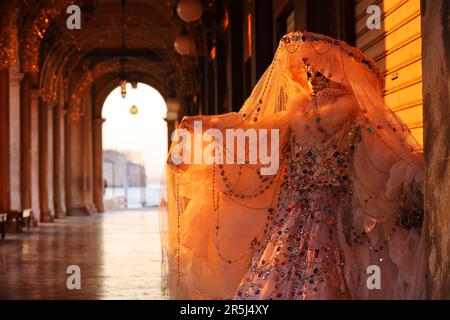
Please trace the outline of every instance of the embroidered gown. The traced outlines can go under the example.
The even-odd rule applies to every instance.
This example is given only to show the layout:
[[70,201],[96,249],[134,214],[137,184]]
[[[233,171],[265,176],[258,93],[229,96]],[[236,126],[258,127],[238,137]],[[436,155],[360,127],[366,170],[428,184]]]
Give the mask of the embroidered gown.
[[[163,249],[166,259],[166,287],[172,298],[205,299],[412,299],[424,298],[424,251],[422,193],[422,164],[420,148],[405,125],[385,106],[382,96],[383,76],[377,65],[358,50],[338,40],[308,32],[294,32],[283,37],[272,64],[259,82],[239,113],[210,116],[185,117],[180,125],[195,140],[193,124],[201,120],[204,129],[213,128],[223,133],[228,129],[279,130],[279,147],[275,154],[280,159],[278,170],[270,175],[262,175],[262,164],[212,162],[199,164],[174,164],[170,156],[177,152],[175,141],[169,154],[167,170],[167,209],[163,215]],[[368,267],[380,267],[381,289],[373,289],[368,284]],[[217,144],[212,159],[231,152]],[[271,145],[275,142],[272,136],[258,143]]]

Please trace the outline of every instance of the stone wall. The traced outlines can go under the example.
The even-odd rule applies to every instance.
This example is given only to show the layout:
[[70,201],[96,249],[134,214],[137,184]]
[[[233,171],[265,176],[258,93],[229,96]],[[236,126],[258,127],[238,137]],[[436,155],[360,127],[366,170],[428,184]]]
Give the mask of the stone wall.
[[427,215],[429,240],[428,245],[428,254],[427,297],[433,299],[450,299],[450,163],[450,30],[450,2],[442,0],[428,1],[422,0],[423,72],[425,160],[426,164],[425,199],[425,210]]

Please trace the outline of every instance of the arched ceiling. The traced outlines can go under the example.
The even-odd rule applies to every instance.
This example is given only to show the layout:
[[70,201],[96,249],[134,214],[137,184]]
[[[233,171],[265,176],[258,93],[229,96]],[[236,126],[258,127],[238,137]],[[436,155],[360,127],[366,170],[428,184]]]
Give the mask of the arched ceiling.
[[[108,73],[97,77],[93,84],[93,88],[95,88],[95,97],[93,101],[93,114],[95,118],[102,118],[102,111],[104,103],[109,94],[117,87],[117,83],[120,79],[120,73]],[[135,82],[144,83],[154,88],[160,92],[164,96],[167,94],[164,92],[164,88],[160,87],[156,81],[156,79],[147,73],[142,73],[138,71],[131,71],[129,74],[129,78],[131,82]]]
[[[84,72],[79,79],[74,80],[68,105],[68,108],[71,113],[82,113],[81,102],[87,91],[92,85],[95,80],[104,75],[111,74],[117,74],[118,81],[114,84],[116,88],[120,80],[120,73],[117,71],[120,70],[120,58],[112,58],[108,60],[103,60]],[[154,64],[143,58],[129,58],[126,71],[129,76],[127,77],[129,81],[131,81],[130,76],[132,73],[136,78],[136,74],[147,74],[147,79],[151,79],[152,86],[158,89],[163,95],[165,90],[164,81],[164,74],[156,74],[157,68],[151,74],[147,71],[154,69]],[[132,79],[139,82],[139,79]]]
[[[0,57],[3,61],[0,66],[8,66],[19,65],[23,72],[35,74],[43,101],[54,102],[64,101],[74,110],[79,110],[79,103],[84,90],[95,82],[97,78],[113,74],[117,76],[123,64],[127,73],[141,76],[155,85],[165,91],[175,91],[179,95],[186,95],[194,93],[195,87],[193,72],[195,67],[195,58],[178,56],[173,49],[173,42],[183,25],[174,13],[174,1],[162,0],[126,0],[125,11],[125,24],[120,0],[10,0],[1,2],[0,9],[8,14],[1,14],[1,24],[0,41],[6,44],[7,50],[0,52]],[[82,21],[80,30],[69,30],[66,25],[66,21],[69,16],[65,11],[70,4],[77,4],[81,9]],[[122,37],[125,31],[126,49],[122,51]],[[126,64],[119,63],[125,59]]]

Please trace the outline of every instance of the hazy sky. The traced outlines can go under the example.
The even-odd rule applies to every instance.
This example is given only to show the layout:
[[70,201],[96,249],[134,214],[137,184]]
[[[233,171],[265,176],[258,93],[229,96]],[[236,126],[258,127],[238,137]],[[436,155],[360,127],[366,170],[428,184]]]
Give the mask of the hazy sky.
[[[132,89],[130,84],[127,85],[127,96],[124,100],[120,94],[120,87],[113,90],[106,100],[103,109],[102,115],[106,120],[103,126],[103,148],[126,152],[133,154],[134,161],[145,165],[148,179],[154,182],[159,182],[163,170],[167,153],[167,127],[164,118],[166,114],[166,106],[164,100],[158,91],[147,85],[139,83],[137,89]],[[130,109],[132,105],[136,105],[139,111],[135,116],[130,113]]]

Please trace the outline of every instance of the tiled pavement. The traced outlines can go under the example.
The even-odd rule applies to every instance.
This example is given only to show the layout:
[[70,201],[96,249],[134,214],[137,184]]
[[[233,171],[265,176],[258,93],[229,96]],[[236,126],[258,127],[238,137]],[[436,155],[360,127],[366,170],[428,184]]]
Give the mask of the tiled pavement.
[[[154,208],[140,211],[134,210],[107,213],[86,217],[72,217],[59,220],[51,224],[43,224],[32,230],[30,234],[7,234],[6,240],[0,241],[0,299],[163,299],[160,288],[160,269],[161,259],[158,214]],[[81,270],[81,290],[68,290],[66,283],[67,278],[66,269],[70,265],[78,265]]]

